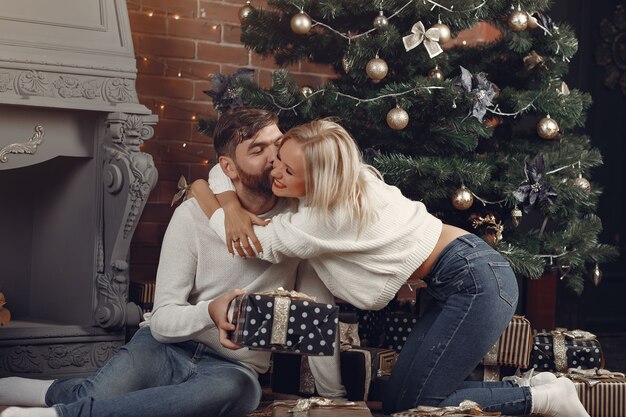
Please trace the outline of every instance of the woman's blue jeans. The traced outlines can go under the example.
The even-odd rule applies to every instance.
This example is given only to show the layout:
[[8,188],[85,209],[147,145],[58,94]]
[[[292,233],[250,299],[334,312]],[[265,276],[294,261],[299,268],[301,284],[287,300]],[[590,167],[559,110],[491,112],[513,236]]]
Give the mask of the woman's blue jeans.
[[420,406],[457,406],[464,400],[472,400],[485,407],[485,411],[498,411],[508,415],[530,414],[531,404],[530,389],[526,387],[517,387],[507,382],[482,383],[465,380],[505,330],[515,311],[518,298],[518,290],[516,278],[511,268],[501,255],[480,238],[471,234],[457,238],[445,248],[430,273],[424,280],[428,286],[426,290],[433,298],[411,333],[399,356],[383,399],[383,409],[387,414]]
[[244,366],[221,357],[206,345],[191,341],[173,344],[160,343],[153,338],[148,326],[138,330],[130,342],[123,347],[116,355],[88,379],[71,379],[55,381],[46,393],[46,404],[55,407],[60,417],[117,417],[122,416],[145,417],[245,416],[258,406],[261,396],[261,387],[255,374]]

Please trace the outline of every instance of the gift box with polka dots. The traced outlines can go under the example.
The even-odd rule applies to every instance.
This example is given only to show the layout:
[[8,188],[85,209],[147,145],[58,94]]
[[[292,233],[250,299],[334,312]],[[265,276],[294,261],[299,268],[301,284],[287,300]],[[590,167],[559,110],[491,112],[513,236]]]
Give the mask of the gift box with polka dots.
[[232,321],[236,328],[229,336],[233,342],[251,349],[297,353],[305,355],[333,355],[336,345],[335,341],[338,325],[338,307],[333,305],[318,303],[297,299],[284,299],[277,301],[278,297],[260,294],[248,294],[235,298],[234,303],[234,313]]
[[[604,360],[601,346],[599,340],[580,340],[572,339],[565,337],[565,354],[568,368],[591,369],[604,367]],[[530,367],[538,371],[546,371],[553,372],[557,371],[555,364],[555,356],[553,340],[553,336],[544,330],[534,330],[533,345],[531,353],[531,363]]]

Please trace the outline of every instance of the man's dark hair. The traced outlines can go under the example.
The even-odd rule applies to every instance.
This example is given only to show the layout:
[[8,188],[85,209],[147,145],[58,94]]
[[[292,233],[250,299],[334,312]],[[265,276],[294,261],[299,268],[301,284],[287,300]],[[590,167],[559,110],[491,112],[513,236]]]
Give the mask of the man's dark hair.
[[245,106],[241,106],[229,110],[223,113],[219,118],[215,127],[213,135],[214,147],[218,156],[225,156],[234,157],[235,148],[244,141],[253,137],[262,129],[272,124],[277,124],[278,118],[275,113],[262,109]]

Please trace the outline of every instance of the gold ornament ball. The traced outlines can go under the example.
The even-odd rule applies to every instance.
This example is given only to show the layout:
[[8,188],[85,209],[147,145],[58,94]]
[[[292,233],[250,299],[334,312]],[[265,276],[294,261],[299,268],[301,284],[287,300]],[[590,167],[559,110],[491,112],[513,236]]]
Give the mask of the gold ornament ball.
[[540,137],[544,139],[552,140],[558,137],[559,131],[559,127],[556,121],[548,115],[540,120],[537,125],[537,132]]
[[452,36],[451,33],[450,28],[446,25],[442,23],[438,23],[434,25],[431,27],[439,29],[439,43],[442,44],[450,40]]
[[534,17],[532,13],[529,13],[528,16],[528,22],[527,27],[530,29],[535,29],[539,27],[539,23],[536,17]]
[[313,95],[313,89],[309,86],[305,85],[300,88],[301,93],[306,97],[309,97],[312,93]]
[[307,14],[303,12],[299,12],[299,13],[293,16],[290,23],[291,28],[294,33],[302,35],[308,33],[311,28],[312,24],[311,18]]
[[240,8],[238,12],[238,16],[241,23],[243,23],[247,19],[254,9],[250,4],[250,1],[247,1],[245,5]]
[[371,79],[375,81],[379,81],[383,79],[387,75],[388,71],[388,67],[386,62],[382,59],[378,58],[374,58],[369,61],[366,66],[366,73]]
[[437,80],[441,81],[445,80],[445,75],[443,71],[437,66],[434,67],[434,68],[430,70],[428,74],[428,78]]
[[456,209],[461,210],[466,210],[470,208],[473,204],[474,198],[471,192],[465,187],[463,186],[454,191],[451,200],[452,204]]
[[409,121],[409,116],[407,112],[403,109],[398,107],[392,109],[387,113],[386,120],[387,123],[390,128],[396,130],[402,130],[408,125]]
[[603,276],[603,274],[598,265],[597,263],[591,273],[591,279],[594,286],[598,286],[602,280]]
[[519,226],[520,223],[523,215],[522,211],[517,207],[511,211],[511,219],[512,223],[515,227]]
[[517,10],[512,12],[509,16],[507,21],[508,25],[512,30],[517,32],[524,31],[528,26],[529,17],[528,14],[520,10]]
[[376,16],[373,22],[373,26],[379,29],[385,29],[388,27],[389,23],[387,18],[384,14],[382,10],[381,9],[378,16]]
[[576,178],[574,181],[574,185],[578,187],[579,187],[585,191],[590,191],[591,189],[591,185],[589,181],[581,176],[581,177]]

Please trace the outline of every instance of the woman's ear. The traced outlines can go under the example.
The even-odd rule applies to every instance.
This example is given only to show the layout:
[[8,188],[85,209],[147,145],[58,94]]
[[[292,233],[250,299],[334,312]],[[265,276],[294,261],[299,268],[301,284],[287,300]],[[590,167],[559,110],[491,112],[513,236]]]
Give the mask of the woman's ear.
[[218,159],[220,166],[225,174],[233,181],[238,178],[238,174],[236,166],[233,159],[229,157],[224,156],[220,156]]

